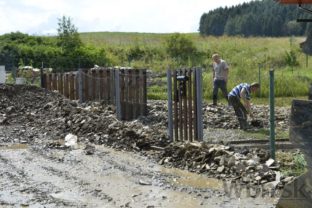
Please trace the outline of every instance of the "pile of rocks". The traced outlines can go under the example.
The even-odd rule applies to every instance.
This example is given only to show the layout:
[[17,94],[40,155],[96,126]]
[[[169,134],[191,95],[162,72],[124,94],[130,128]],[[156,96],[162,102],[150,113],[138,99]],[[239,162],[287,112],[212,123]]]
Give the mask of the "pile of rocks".
[[[233,109],[232,107],[227,106],[220,104],[222,105],[215,106],[209,105],[205,105],[203,109],[204,113],[203,119],[204,127],[218,128],[229,129],[235,129],[239,128],[239,125]],[[269,107],[262,105],[252,105],[253,120],[251,120],[251,124],[253,128],[269,128]],[[283,107],[279,107],[275,109],[276,127],[283,130],[287,130],[289,126],[289,118],[290,108]]]
[[244,184],[261,185],[272,185],[281,187],[288,182],[293,178],[289,178],[282,177],[279,171],[280,164],[272,159],[269,158],[269,152],[262,149],[243,149],[238,152],[228,146],[207,144],[205,143],[192,143],[180,144],[177,143],[168,145],[160,156],[159,164],[165,165],[171,167],[176,167],[198,173],[204,173],[215,178],[238,181]]
[[[114,106],[106,106],[96,102],[79,105],[76,101],[71,101],[56,93],[30,86],[20,86],[0,85],[0,125],[21,124],[25,129],[29,137],[26,141],[31,142],[36,133],[45,135],[52,140],[50,144],[55,140],[64,139],[67,134],[71,133],[78,136],[78,141],[87,144],[104,144],[119,149],[135,151],[139,151],[159,161],[160,164],[183,169],[200,173],[205,173],[213,177],[222,178],[229,178],[241,181],[243,183],[264,184],[273,181],[279,181],[278,176],[279,163],[269,160],[268,152],[260,149],[246,150],[238,152],[226,146],[220,145],[213,145],[204,143],[170,144],[167,135],[167,110],[165,101],[149,101],[148,108],[148,116],[139,118],[133,121],[127,122],[120,121],[116,119]],[[229,109],[225,106],[212,107],[205,105],[204,110],[204,122],[206,126],[218,128],[238,128],[233,110]],[[267,107],[259,106],[254,109],[262,125],[267,126]],[[277,119],[285,122],[278,124],[282,128],[288,124],[287,120],[288,110],[277,110]],[[49,145],[51,149],[60,145]],[[32,129],[36,130],[33,133],[27,131]]]

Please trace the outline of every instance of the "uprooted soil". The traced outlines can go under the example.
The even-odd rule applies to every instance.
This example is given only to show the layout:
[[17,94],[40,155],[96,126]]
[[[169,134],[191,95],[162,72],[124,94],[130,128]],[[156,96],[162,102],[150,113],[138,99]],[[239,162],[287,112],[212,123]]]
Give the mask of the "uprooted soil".
[[[207,178],[209,177],[221,179],[248,187],[259,186],[264,187],[263,191],[282,186],[291,179],[280,176],[278,161],[271,161],[267,150],[259,149],[237,149],[219,144],[197,143],[170,143],[167,134],[167,110],[166,103],[162,101],[148,101],[148,116],[129,122],[120,121],[116,119],[114,106],[109,106],[98,103],[79,104],[75,101],[71,101],[56,93],[31,86],[0,85],[0,133],[1,150],[0,157],[1,175],[0,204],[4,207],[18,206],[49,207],[204,207],[208,204],[215,207],[240,206],[245,202],[247,207],[256,201],[258,207],[267,207],[274,204],[276,198],[256,199],[258,193],[248,193],[252,197],[239,200],[225,194],[224,183]],[[221,105],[217,107],[204,105],[204,128],[237,129],[238,125],[233,110]],[[264,106],[256,106],[253,110],[258,119],[254,123],[254,129],[264,128],[268,127],[268,108]],[[276,110],[277,127],[287,130],[289,109],[281,108]],[[78,143],[72,146],[65,145],[64,138],[70,133],[78,136]]]

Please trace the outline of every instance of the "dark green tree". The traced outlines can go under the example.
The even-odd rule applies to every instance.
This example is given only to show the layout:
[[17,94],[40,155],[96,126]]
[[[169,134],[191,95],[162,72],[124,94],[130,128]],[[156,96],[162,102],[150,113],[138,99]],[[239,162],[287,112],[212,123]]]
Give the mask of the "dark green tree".
[[185,35],[179,34],[180,33],[176,33],[172,35],[166,40],[166,50],[167,52],[170,57],[176,59],[179,63],[184,64],[185,64],[195,59],[197,52],[197,50],[193,42]]
[[82,42],[79,36],[78,30],[72,22],[71,18],[70,17],[63,16],[63,17],[58,19],[58,30],[57,28],[58,34],[58,46],[59,46],[63,49],[65,53],[72,52],[78,49],[82,46]]

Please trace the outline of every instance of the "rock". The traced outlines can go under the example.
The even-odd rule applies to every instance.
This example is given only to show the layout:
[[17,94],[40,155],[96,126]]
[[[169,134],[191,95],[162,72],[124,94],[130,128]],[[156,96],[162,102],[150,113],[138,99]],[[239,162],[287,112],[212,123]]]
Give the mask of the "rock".
[[275,160],[274,162],[274,159],[270,158],[271,159],[267,160],[265,164],[269,167],[274,164]]
[[227,163],[228,167],[231,167],[235,165],[235,161],[236,161],[234,156],[232,156],[228,159]]
[[88,155],[93,155],[95,151],[95,147],[90,145],[86,145],[86,147],[84,149],[85,154]]
[[225,167],[223,166],[221,166],[217,168],[217,172],[220,173],[222,173],[224,171]]
[[77,145],[78,137],[75,135],[70,133],[66,135],[65,140],[65,146],[69,147],[70,146],[75,146]]
[[139,183],[141,185],[152,185],[152,183],[147,181],[141,180],[140,178]]
[[288,177],[287,177],[282,180],[283,183],[286,184],[287,184],[293,181],[294,177],[292,176]]
[[255,160],[251,159],[250,159],[246,161],[246,165],[249,166],[256,166],[257,164],[257,162]]

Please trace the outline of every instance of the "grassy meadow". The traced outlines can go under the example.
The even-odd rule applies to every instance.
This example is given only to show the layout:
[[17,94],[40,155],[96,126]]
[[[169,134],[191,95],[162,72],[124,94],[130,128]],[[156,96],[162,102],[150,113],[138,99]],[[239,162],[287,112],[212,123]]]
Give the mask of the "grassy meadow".
[[[249,83],[257,81],[261,83],[261,94],[258,94],[253,102],[264,104],[268,103],[269,87],[269,70],[274,68],[275,74],[275,92],[277,105],[290,105],[292,98],[306,98],[308,94],[308,88],[310,83],[312,83],[312,59],[301,52],[299,45],[300,42],[304,41],[305,37],[289,37],[277,38],[255,37],[248,38],[240,37],[203,37],[196,33],[182,34],[193,42],[197,50],[203,54],[205,58],[196,63],[189,63],[185,66],[178,63],[166,54],[166,40],[173,34],[132,33],[97,32],[95,33],[81,33],[80,36],[83,42],[88,45],[106,49],[110,57],[120,66],[129,66],[141,68],[146,68],[164,75],[167,68],[198,66],[203,67],[203,83],[204,99],[210,102],[212,90],[211,55],[217,52],[229,63],[230,70],[228,86],[228,90],[232,89],[235,85],[245,81]],[[166,77],[158,77],[159,81],[164,84],[155,85],[148,88],[148,97],[151,99],[166,99]],[[144,51],[144,56],[134,61],[130,61],[122,55],[135,48]]]

